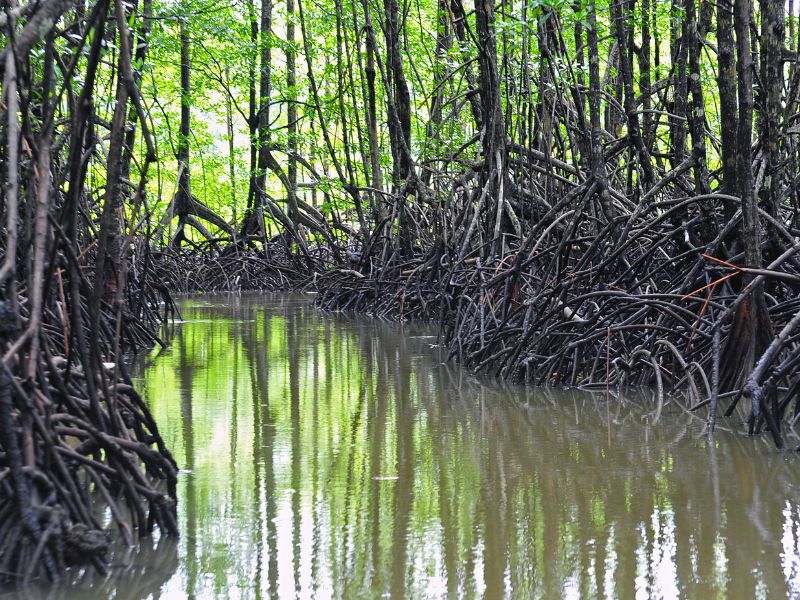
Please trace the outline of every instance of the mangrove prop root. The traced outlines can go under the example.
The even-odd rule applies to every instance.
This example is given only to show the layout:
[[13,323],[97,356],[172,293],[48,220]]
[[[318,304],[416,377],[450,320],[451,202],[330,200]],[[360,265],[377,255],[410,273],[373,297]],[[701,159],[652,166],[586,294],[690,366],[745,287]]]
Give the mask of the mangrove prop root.
[[[177,467],[160,436],[148,409],[131,384],[126,371],[110,351],[111,339],[104,337],[93,340],[101,357],[112,359],[96,368],[92,361],[93,352],[64,352],[71,341],[60,327],[50,327],[46,320],[37,336],[38,344],[18,341],[26,334],[13,326],[13,314],[7,301],[0,301],[0,339],[4,353],[10,348],[19,348],[0,362],[0,508],[0,568],[5,579],[27,580],[44,574],[57,582],[69,565],[91,564],[104,571],[113,532],[118,530],[126,544],[133,544],[132,532],[148,536],[156,523],[164,534],[178,535],[176,508],[176,485]],[[111,522],[104,525],[103,508],[110,508]],[[23,310],[19,321],[30,320]],[[138,321],[126,312],[125,319]],[[112,319],[104,310],[103,320]],[[129,337],[137,338],[133,327]]]
[[[491,252],[487,237],[469,225],[469,218],[448,221],[449,230],[438,238],[419,230],[412,234],[422,242],[413,256],[393,251],[391,235],[367,247],[355,266],[331,271],[317,278],[318,306],[325,310],[359,312],[392,319],[419,319],[437,322],[452,358],[472,369],[518,382],[588,388],[661,384],[676,394],[684,394],[693,409],[713,404],[709,429],[713,429],[718,398],[730,417],[740,396],[750,398],[745,416],[753,433],[763,423],[779,446],[783,444],[780,418],[792,397],[776,397],[785,389],[797,394],[800,378],[800,337],[794,329],[800,319],[800,244],[793,233],[767,219],[767,237],[781,238],[782,250],[765,269],[746,269],[738,251],[734,233],[741,225],[741,212],[724,221],[725,195],[679,196],[660,202],[650,201],[604,222],[593,215],[601,214],[600,198],[587,181],[577,211],[574,199],[550,207],[519,236],[508,235],[504,253]],[[760,285],[764,292],[763,316],[754,315],[748,299]],[[450,196],[455,208],[461,195],[465,212],[470,212],[468,188]],[[416,209],[422,213],[429,209],[420,202]],[[421,213],[417,222],[434,217]]]
[[307,262],[300,264],[284,242],[268,245],[267,251],[246,249],[231,245],[218,250],[201,244],[192,249],[177,251],[168,248],[154,254],[152,268],[158,281],[170,291],[181,293],[206,293],[236,291],[270,291],[300,288],[307,283],[314,268],[309,269]]

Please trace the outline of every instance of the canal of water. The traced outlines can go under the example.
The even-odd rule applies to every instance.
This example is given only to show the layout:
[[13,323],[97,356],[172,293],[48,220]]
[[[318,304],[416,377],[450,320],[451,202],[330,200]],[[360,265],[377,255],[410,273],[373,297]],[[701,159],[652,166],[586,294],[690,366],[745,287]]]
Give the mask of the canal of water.
[[137,383],[179,465],[179,540],[152,538],[135,550],[116,552],[110,577],[79,573],[69,586],[56,590],[32,589],[14,596],[66,598],[452,598],[771,598],[800,596],[800,464],[792,455],[777,453],[766,441],[723,430],[709,443],[701,420],[668,403],[656,423],[652,400],[506,386],[473,376],[444,361],[430,329],[319,314],[308,295],[198,297],[182,302],[182,322],[171,327],[169,349],[154,352],[138,367]]

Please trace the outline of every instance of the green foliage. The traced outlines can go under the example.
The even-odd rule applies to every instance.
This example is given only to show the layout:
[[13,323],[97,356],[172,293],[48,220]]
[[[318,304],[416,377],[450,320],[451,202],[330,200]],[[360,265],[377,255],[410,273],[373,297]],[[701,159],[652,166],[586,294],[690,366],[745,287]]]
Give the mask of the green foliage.
[[[296,142],[299,155],[311,164],[313,172],[299,163],[299,198],[328,214],[333,210],[345,220],[355,221],[353,200],[339,176],[342,171],[359,188],[371,186],[367,132],[368,93],[365,70],[367,60],[366,5],[377,43],[375,86],[380,163],[385,181],[389,181],[393,163],[389,145],[387,106],[391,76],[386,69],[384,3],[334,0],[296,0],[293,15],[288,15],[285,1],[273,2],[273,30],[251,39],[251,19],[260,22],[261,2],[238,0],[220,3],[209,0],[155,0],[146,60],[134,60],[134,69],[143,75],[141,86],[160,160],[150,183],[151,203],[166,208],[177,184],[176,150],[180,109],[179,26],[184,19],[191,37],[192,190],[195,196],[229,221],[246,212],[251,175],[251,147],[258,151],[258,137],[251,139],[249,119],[251,86],[255,91],[255,113],[269,109],[269,147],[285,172],[288,166],[290,141]],[[455,168],[441,159],[464,151],[478,133],[468,97],[475,93],[477,52],[474,43],[474,15],[468,10],[466,39],[460,41],[450,23],[444,39],[438,1],[419,0],[407,5],[402,24],[402,56],[412,104],[411,155],[434,170]],[[587,1],[531,0],[521,3],[499,3],[495,8],[495,32],[502,57],[503,93],[510,133],[529,126],[526,121],[548,93],[565,96],[577,77],[586,83],[588,63],[578,59],[586,45],[576,43],[575,28],[587,29]],[[671,77],[670,31],[686,17],[680,7],[654,0],[646,16],[637,2],[630,15],[635,45],[641,44],[642,20],[647,19],[651,28],[651,84]],[[608,97],[614,96],[618,77],[609,1],[597,3],[600,44],[600,69]],[[712,169],[719,165],[718,130],[719,112],[714,93],[707,93],[705,106],[710,138],[708,161]],[[259,105],[260,48],[263,43],[271,50],[269,107]],[[557,27],[565,52],[552,53],[548,63],[540,56],[541,27]],[[113,109],[114,72],[107,67],[99,84],[99,97],[109,98],[99,118],[109,120]],[[286,209],[287,193],[279,177],[271,170],[266,173],[265,193]],[[715,86],[716,62],[712,51],[704,53],[700,76],[707,90]],[[666,117],[655,115],[657,151],[669,127]],[[297,85],[287,85],[287,54],[295,55]],[[291,102],[297,109],[296,138],[289,140],[288,108]],[[432,108],[437,96],[443,108],[441,121],[432,125]],[[128,24],[133,30],[142,27],[142,15],[131,12]],[[287,40],[287,20],[295,24],[295,40]],[[639,63],[634,57],[634,83],[641,86]],[[231,115],[233,154],[226,122]],[[82,48],[85,54],[94,34],[91,30]],[[620,136],[626,133],[625,119],[620,117]],[[78,68],[72,85],[82,85]],[[145,146],[138,140],[137,152],[143,155]],[[109,42],[106,53],[119,51]],[[313,93],[309,64],[317,94]]]

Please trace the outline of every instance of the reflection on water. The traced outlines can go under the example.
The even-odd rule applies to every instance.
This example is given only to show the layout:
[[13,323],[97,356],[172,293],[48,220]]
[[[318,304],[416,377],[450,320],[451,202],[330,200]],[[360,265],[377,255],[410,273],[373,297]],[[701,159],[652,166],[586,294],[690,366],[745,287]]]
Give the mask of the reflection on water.
[[181,467],[179,515],[183,536],[179,541],[161,540],[139,551],[129,567],[106,581],[90,576],[54,597],[174,598],[445,597],[769,598],[800,595],[800,465],[760,441],[721,432],[713,445],[707,443],[699,420],[667,409],[657,426],[649,425],[646,409],[577,393],[511,389],[476,380],[456,368],[440,365],[427,330],[320,316],[301,296],[260,297],[187,300],[169,350],[152,356],[138,383]]

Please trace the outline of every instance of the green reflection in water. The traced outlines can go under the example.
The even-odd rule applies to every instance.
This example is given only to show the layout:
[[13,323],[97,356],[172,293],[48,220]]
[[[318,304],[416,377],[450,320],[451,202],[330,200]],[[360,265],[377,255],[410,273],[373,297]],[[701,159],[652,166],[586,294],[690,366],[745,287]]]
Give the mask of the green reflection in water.
[[[176,598],[441,597],[769,598],[800,595],[800,514],[798,462],[772,451],[764,442],[722,432],[708,445],[700,421],[668,407],[655,427],[642,407],[585,394],[500,387],[439,363],[425,329],[319,316],[305,298],[294,295],[186,300],[170,349],[150,357],[138,383],[180,465],[180,516],[183,538],[135,553],[132,566],[103,581],[88,575],[54,597]],[[148,587],[134,586],[147,576]]]

